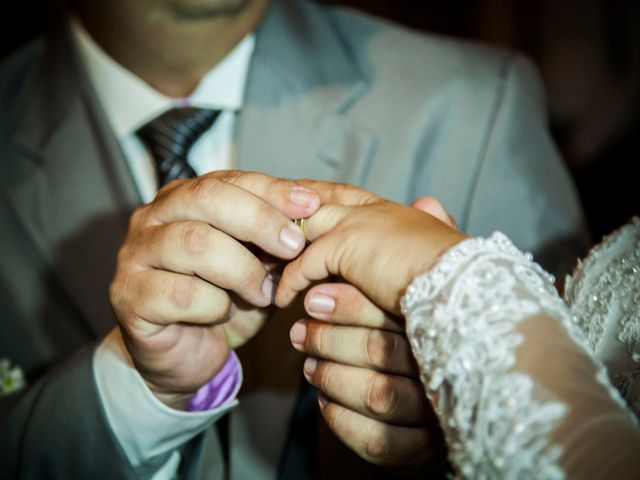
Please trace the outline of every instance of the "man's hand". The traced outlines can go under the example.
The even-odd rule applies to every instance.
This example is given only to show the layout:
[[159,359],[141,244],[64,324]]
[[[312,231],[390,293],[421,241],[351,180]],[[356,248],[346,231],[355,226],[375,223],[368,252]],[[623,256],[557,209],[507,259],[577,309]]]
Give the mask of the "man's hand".
[[122,329],[126,345],[138,370],[156,396],[169,406],[182,408],[193,393],[215,375],[224,364],[231,348],[240,345],[256,333],[263,323],[274,292],[274,284],[264,263],[254,253],[248,243],[268,254],[281,259],[292,259],[304,249],[304,234],[289,219],[309,216],[319,207],[319,199],[315,193],[293,182],[275,179],[262,174],[224,171],[189,180],[175,181],[163,188],[153,202],[136,210],[131,218],[128,233],[118,255],[117,269],[110,290],[110,299]]
[[418,370],[412,357],[409,344],[403,333],[403,320],[388,315],[369,300],[352,285],[341,283],[329,283],[312,287],[305,297],[305,309],[312,318],[298,321],[291,330],[291,340],[295,348],[309,356],[304,365],[304,374],[308,381],[320,391],[319,402],[321,413],[328,425],[343,442],[367,461],[405,473],[417,473],[443,458],[444,449],[441,431],[418,376]]

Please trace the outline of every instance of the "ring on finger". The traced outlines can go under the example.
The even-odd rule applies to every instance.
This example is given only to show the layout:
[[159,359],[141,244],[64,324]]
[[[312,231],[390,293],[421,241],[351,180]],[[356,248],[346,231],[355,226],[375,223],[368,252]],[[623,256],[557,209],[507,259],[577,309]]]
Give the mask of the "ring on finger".
[[304,218],[298,218],[293,220],[293,223],[299,227],[302,231],[304,235],[307,244],[311,243],[310,242],[308,233],[306,227],[306,219]]

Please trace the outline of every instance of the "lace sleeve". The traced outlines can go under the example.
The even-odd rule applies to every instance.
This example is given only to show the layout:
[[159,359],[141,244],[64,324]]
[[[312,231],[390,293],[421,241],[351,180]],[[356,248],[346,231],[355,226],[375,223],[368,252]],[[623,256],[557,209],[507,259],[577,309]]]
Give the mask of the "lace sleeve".
[[553,278],[532,262],[530,255],[519,252],[504,235],[495,234],[488,239],[468,239],[444,254],[431,270],[413,281],[401,303],[407,320],[407,331],[426,390],[446,435],[450,459],[459,477],[516,479],[531,478],[612,478],[611,473],[635,476],[638,467],[637,452],[640,447],[640,432],[618,394],[608,381],[603,367],[590,359],[582,333],[570,320],[569,312],[553,287]]
[[585,333],[590,347],[596,356],[607,368],[610,380],[619,391],[635,414],[640,418],[640,218],[634,218],[631,222],[603,240],[576,269],[572,276],[567,278],[565,285],[565,296],[573,318]]

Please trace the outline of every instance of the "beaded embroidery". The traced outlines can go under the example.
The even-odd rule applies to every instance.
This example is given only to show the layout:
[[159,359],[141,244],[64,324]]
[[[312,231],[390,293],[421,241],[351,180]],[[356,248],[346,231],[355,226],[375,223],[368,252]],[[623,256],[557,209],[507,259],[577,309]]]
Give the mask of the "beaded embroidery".
[[[565,296],[570,307],[573,320],[585,332],[592,350],[597,354],[606,328],[612,323],[617,332],[617,339],[625,345],[629,356],[636,364],[640,364],[640,218],[634,218],[629,224],[604,239],[602,243],[593,249],[585,260],[579,263],[574,274],[566,279]],[[640,415],[640,396],[633,387],[633,383],[637,384],[640,376],[636,373],[638,368],[619,373],[612,380],[636,415]]]
[[[444,254],[430,271],[416,278],[400,302],[407,321],[407,333],[420,368],[427,395],[432,402],[445,433],[451,459],[461,477],[483,479],[564,478],[564,473],[557,464],[563,450],[549,441],[550,434],[561,422],[567,407],[525,374],[513,371],[516,350],[523,340],[515,328],[520,321],[540,312],[559,319],[573,340],[588,352],[586,340],[570,319],[568,310],[555,291],[553,278],[532,261],[530,255],[519,252],[504,235],[497,233],[486,239],[471,239],[462,242]],[[623,401],[608,381],[604,368],[598,364],[596,378],[620,405]]]

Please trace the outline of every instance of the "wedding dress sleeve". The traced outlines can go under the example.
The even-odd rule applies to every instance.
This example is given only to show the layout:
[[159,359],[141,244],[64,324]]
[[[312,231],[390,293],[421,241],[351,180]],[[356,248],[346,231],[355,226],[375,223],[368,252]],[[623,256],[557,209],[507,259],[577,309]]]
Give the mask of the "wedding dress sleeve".
[[487,239],[468,239],[446,252],[429,271],[414,280],[401,301],[407,323],[407,331],[427,394],[438,416],[446,437],[450,460],[458,477],[485,479],[637,478],[640,465],[640,427],[608,379],[604,366],[590,355],[587,341],[556,292],[553,278],[532,262],[531,256],[518,251],[504,235],[497,233]]
[[579,264],[572,276],[567,278],[565,285],[565,298],[575,321],[585,333],[590,349],[601,362],[606,366],[611,382],[619,391],[636,417],[640,417],[640,218],[634,218],[629,224],[605,238],[601,244],[594,248],[586,259]]

